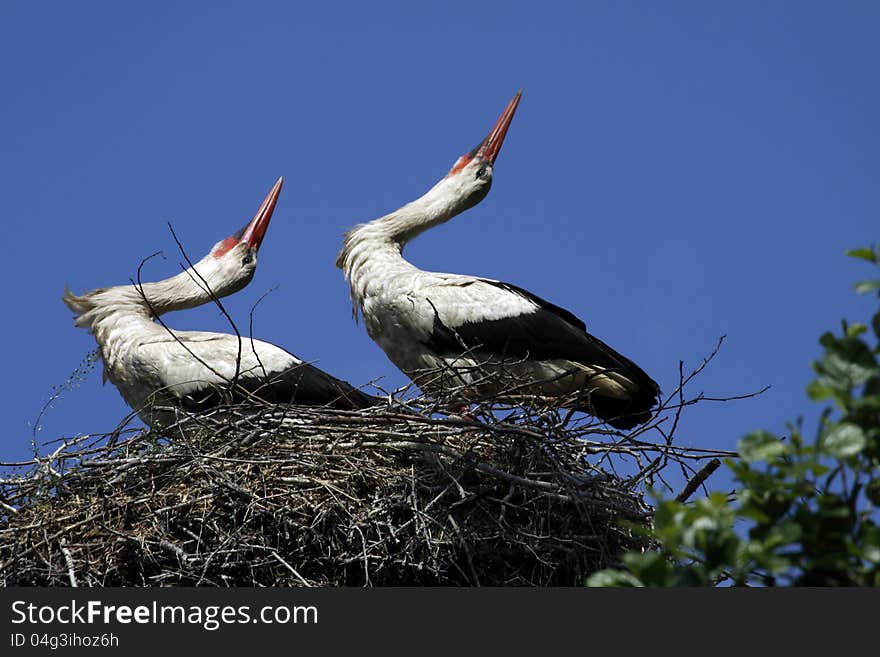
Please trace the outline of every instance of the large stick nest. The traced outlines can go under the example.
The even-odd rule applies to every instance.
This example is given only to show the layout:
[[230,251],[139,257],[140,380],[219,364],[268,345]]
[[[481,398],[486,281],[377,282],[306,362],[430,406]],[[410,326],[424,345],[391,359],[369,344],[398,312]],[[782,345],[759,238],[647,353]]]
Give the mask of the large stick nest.
[[701,461],[717,454],[675,447],[664,412],[672,408],[675,418],[690,401],[668,402],[652,423],[625,435],[588,418],[538,404],[502,408],[495,404],[473,405],[463,416],[461,407],[420,398],[405,402],[390,396],[386,405],[354,412],[296,406],[226,406],[198,416],[179,412],[179,422],[162,430],[139,430],[130,417],[112,433],[55,441],[48,455],[23,464],[0,484],[0,581],[7,585],[231,586],[390,585],[579,585],[594,570],[615,566],[622,551],[649,547],[635,527],[648,525],[651,511],[640,492],[673,461],[690,477]]

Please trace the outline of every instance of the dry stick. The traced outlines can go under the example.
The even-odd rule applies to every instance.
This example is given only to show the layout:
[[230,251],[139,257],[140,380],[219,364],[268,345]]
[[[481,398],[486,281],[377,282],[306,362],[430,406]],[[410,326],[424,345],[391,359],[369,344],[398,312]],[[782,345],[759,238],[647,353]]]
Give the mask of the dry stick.
[[[683,361],[679,360],[679,376],[681,383],[679,387],[679,402],[682,406],[676,409],[674,416],[674,421],[667,440],[667,444],[671,446],[674,435],[678,425],[683,408],[684,397],[683,392]],[[682,474],[685,478],[688,476],[688,471],[683,462],[679,462]],[[664,455],[663,467],[668,463],[668,453]]]
[[164,321],[156,311],[143,289],[143,285],[141,277],[142,270],[145,264],[151,259],[162,253],[161,250],[143,259],[139,265],[137,271],[137,281],[130,281],[133,285],[152,315],[154,320],[158,322],[175,340],[181,346],[196,360],[219,378],[223,379],[224,377],[207,363],[194,353]]
[[44,403],[32,424],[32,441],[36,444],[37,434],[40,429],[40,423],[43,417],[48,411],[54,402],[66,391],[71,390],[74,380],[78,378],[81,380],[94,368],[95,364],[100,358],[100,348],[95,348],[87,353],[86,357],[76,366],[69,376],[66,382],[52,387],[49,399]]
[[34,544],[30,546],[6,561],[0,564],[0,573],[4,572],[17,558],[22,558],[29,555],[42,545],[47,545],[53,540],[60,537],[65,533],[82,525],[94,521],[92,517],[87,518],[61,529],[51,536],[46,537],[43,541]]
[[[241,373],[242,337],[234,321],[219,298],[204,278],[195,267],[176,234],[170,222],[168,226],[174,240],[188,266],[184,271],[190,276],[191,280],[210,296],[211,300],[219,309],[228,322],[237,339],[236,369],[232,379],[228,380],[200,359],[187,347],[183,345],[196,359],[222,380],[227,380],[229,384],[227,392],[237,389],[247,397],[250,396],[250,392],[237,385]],[[160,319],[160,323],[168,332],[173,333]],[[175,336],[178,342],[183,343]],[[139,271],[139,283],[140,281],[140,269]]]
[[263,374],[264,381],[266,386],[269,387],[270,383],[268,373],[263,364],[255,347],[254,342],[253,334],[254,314],[257,307],[263,300],[267,296],[277,288],[277,285],[262,294],[252,306],[249,313],[249,338],[253,354],[257,361]]
[[689,400],[685,405],[692,405],[701,401],[724,402],[743,400],[758,396],[771,389],[773,387],[768,384],[760,389],[752,392],[739,395],[735,395],[722,397],[708,397],[702,394],[692,400]]
[[452,515],[448,513],[447,517],[457,536],[465,552],[469,567],[476,586],[480,587],[481,585],[473,560],[468,544],[463,535],[458,524]]
[[[169,223],[169,228],[177,245],[189,267],[185,270],[196,285],[209,294],[212,300],[226,318],[237,338],[238,348],[236,359],[236,370],[233,378],[229,380],[191,350],[161,318],[143,291],[143,284],[141,280],[141,272],[144,265],[148,260],[162,253],[161,251],[155,253],[142,260],[137,270],[137,283],[131,281],[147,306],[154,318],[174,339],[181,346],[197,361],[221,380],[228,381],[229,385],[227,391],[237,388],[247,397],[251,394],[238,386],[238,379],[240,374],[242,347],[242,338],[236,324],[220,300],[213,291],[208,283],[195,268],[191,260],[186,253],[171,224]],[[190,270],[200,279],[197,281]]]
[[688,499],[705,480],[721,465],[720,459],[714,458],[704,465],[688,482],[683,490],[674,498],[678,502],[686,502]]
[[73,559],[69,549],[67,548],[65,539],[62,537],[59,541],[60,548],[68,568],[68,575],[71,587],[76,588],[78,585],[75,574]]
[[[194,265],[183,247],[175,232],[171,223],[169,221],[168,226],[173,238],[179,249],[189,268],[184,271],[193,271],[203,285],[202,289],[208,293],[215,304],[228,321],[237,338],[237,347],[236,368],[235,373],[229,387],[229,391],[236,387],[240,372],[242,348],[242,338],[238,329],[233,320],[221,302],[202,275],[195,269]],[[198,286],[198,281],[193,280]],[[191,278],[193,274],[189,274]]]
[[306,587],[311,587],[314,586],[292,567],[288,562],[284,560],[276,550],[259,545],[254,544],[249,546],[250,547],[266,550],[288,570]]
[[678,396],[680,389],[689,383],[694,378],[701,373],[710,362],[717,356],[726,337],[726,335],[719,336],[719,338],[713,350],[708,356],[704,358],[701,364],[697,367],[682,381],[677,389],[673,391],[662,406],[665,410],[667,404],[671,402],[672,398]]

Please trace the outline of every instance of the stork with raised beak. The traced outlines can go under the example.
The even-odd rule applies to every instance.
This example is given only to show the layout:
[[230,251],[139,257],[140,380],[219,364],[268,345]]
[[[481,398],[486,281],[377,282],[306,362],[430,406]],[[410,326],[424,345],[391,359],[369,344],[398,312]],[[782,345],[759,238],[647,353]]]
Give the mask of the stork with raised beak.
[[391,361],[427,392],[452,387],[484,395],[513,394],[512,381],[520,393],[556,400],[564,398],[569,407],[591,413],[615,427],[627,429],[648,421],[659,394],[659,387],[640,367],[586,331],[585,323],[570,312],[512,284],[480,277],[422,271],[401,255],[406,244],[427,229],[447,221],[480,202],[488,194],[493,176],[493,167],[521,97],[520,91],[509,103],[488,136],[475,148],[458,159],[448,173],[421,197],[384,216],[354,228],[347,233],[336,263],[349,281],[355,320],[361,312],[368,334],[383,349]]
[[205,257],[175,276],[163,280],[96,289],[77,296],[66,288],[63,300],[76,315],[75,326],[87,328],[95,335],[104,365],[104,379],[113,382],[125,400],[147,424],[174,422],[175,413],[159,410],[164,407],[181,407],[191,410],[205,410],[222,403],[251,399],[269,402],[327,406],[344,409],[362,408],[375,404],[377,400],[273,344],[243,336],[211,332],[170,330],[155,320],[167,312],[200,306],[243,289],[254,277],[258,251],[266,234],[284,179],[279,179],[262,203],[256,215],[244,228],[215,244]]

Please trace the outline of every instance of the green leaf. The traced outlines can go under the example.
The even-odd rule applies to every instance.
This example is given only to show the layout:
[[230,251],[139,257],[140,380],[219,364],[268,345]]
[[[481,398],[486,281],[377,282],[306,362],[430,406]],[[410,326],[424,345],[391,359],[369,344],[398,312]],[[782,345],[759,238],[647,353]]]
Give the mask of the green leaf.
[[810,382],[807,387],[807,393],[811,400],[816,401],[822,401],[831,397],[834,395],[834,389],[822,381],[817,379]]
[[880,339],[880,311],[873,316],[872,325],[874,332],[878,339]]
[[[880,398],[880,369],[878,369],[877,375],[870,378],[865,384],[863,390],[863,397],[875,397]],[[880,426],[879,422],[877,426]]]
[[825,332],[820,336],[819,341],[821,345],[827,349],[833,348],[837,343],[837,339],[832,332]]
[[825,454],[834,458],[844,458],[858,454],[866,447],[867,441],[864,432],[858,425],[850,423],[841,423],[832,429],[829,433],[825,435],[820,444],[820,451]]
[[876,564],[880,564],[880,527],[864,527],[862,534],[862,554],[864,558]]
[[856,284],[855,284],[854,288],[857,294],[866,294],[876,290],[880,289],[880,280],[870,280],[862,281]]
[[848,326],[847,331],[847,337],[857,337],[867,331],[867,326],[864,324],[856,322]]
[[791,520],[782,520],[776,526],[772,528],[765,543],[766,548],[774,548],[793,543],[801,539],[802,531],[801,525]]
[[602,570],[591,574],[586,583],[590,587],[642,587],[643,585],[635,576],[628,572],[615,570]]
[[659,552],[648,551],[643,553],[627,553],[622,556],[622,560],[627,569],[634,574],[637,580],[648,586],[668,586],[673,570],[665,555]]
[[761,525],[772,522],[770,516],[762,510],[757,505],[749,505],[747,506],[742,506],[739,510],[740,517],[749,519],[755,521],[756,524]]
[[789,446],[776,436],[769,432],[764,430],[758,430],[748,434],[738,441],[738,450],[741,458],[746,462],[761,461],[767,461],[783,454],[789,451]]
[[880,564],[880,528],[876,527],[870,527],[864,529],[862,533],[862,543],[861,550],[863,558],[876,564]]
[[832,380],[827,383],[834,383],[846,386],[858,386],[868,380],[878,370],[876,359],[867,344],[859,338],[845,337],[827,344],[823,341],[826,347],[826,351],[820,362],[816,363],[815,368],[819,374],[824,375]]
[[850,257],[859,258],[875,264],[878,262],[877,256],[873,249],[869,248],[861,248],[846,251],[845,254]]
[[865,392],[862,398],[853,400],[851,404],[851,409],[853,413],[876,413],[880,412],[880,396],[875,391],[872,395]]

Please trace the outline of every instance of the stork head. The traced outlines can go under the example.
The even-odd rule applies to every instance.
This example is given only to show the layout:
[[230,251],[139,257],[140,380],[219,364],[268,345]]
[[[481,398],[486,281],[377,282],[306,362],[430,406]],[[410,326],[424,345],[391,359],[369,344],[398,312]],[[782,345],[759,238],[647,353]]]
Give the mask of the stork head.
[[486,138],[470,151],[458,158],[444,180],[445,184],[454,185],[458,196],[463,199],[464,206],[461,210],[469,208],[481,201],[487,194],[491,186],[494,164],[520,100],[522,93],[521,89],[509,102]]
[[152,317],[171,311],[195,307],[238,291],[247,285],[253,277],[256,266],[256,254],[264,237],[284,180],[279,178],[252,220],[235,234],[217,243],[205,257],[185,271],[161,281],[94,289],[81,295],[75,295],[66,288],[63,300],[76,315],[76,326],[88,327],[95,333],[97,326],[120,309],[134,307],[144,311],[144,300]]
[[253,277],[257,263],[257,253],[264,238],[283,184],[283,176],[275,184],[250,222],[235,233],[215,244],[208,255],[195,265],[200,276],[204,278],[215,295],[219,297],[234,293],[247,285]]

